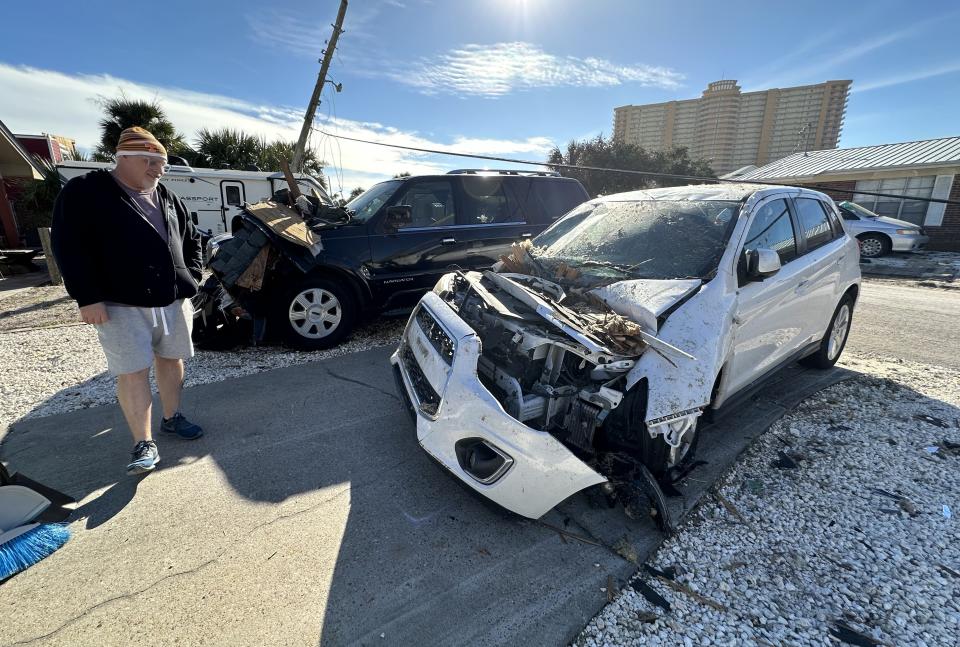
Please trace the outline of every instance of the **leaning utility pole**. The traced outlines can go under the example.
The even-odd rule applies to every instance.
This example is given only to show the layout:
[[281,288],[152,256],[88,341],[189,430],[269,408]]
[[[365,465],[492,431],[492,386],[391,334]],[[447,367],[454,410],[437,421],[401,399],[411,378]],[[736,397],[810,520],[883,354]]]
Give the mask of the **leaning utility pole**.
[[326,76],[339,35],[343,31],[342,27],[348,0],[341,0],[339,9],[332,35],[324,52],[318,79],[305,115],[303,125],[295,149],[291,166],[295,172],[301,171],[307,141],[312,125],[315,113],[319,103],[321,93],[326,80]]

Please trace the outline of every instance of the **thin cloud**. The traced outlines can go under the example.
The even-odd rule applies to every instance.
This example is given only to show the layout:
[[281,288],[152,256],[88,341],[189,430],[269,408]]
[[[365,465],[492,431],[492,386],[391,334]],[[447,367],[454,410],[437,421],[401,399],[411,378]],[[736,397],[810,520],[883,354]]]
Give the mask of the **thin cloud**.
[[[15,132],[32,133],[47,132],[74,138],[82,149],[90,150],[98,143],[100,134],[98,124],[103,115],[97,98],[116,96],[122,92],[128,99],[159,100],[172,124],[192,142],[200,128],[232,128],[268,138],[297,139],[301,124],[303,108],[258,104],[226,96],[139,83],[108,75],[71,75],[49,70],[0,64],[0,112],[6,125]],[[333,190],[349,191],[356,186],[369,187],[372,182],[386,179],[403,170],[414,174],[437,173],[469,165],[470,161],[346,141],[314,132],[310,141],[311,146],[327,164]],[[522,156],[544,160],[553,144],[547,137],[531,137],[519,140],[487,139],[461,136],[448,141],[442,141],[380,123],[364,122],[318,115],[315,128],[329,133],[414,147],[473,154],[504,156]]]
[[[332,25],[336,16],[336,10],[325,19],[313,19],[308,11],[297,13],[275,9],[265,10],[244,14],[249,30],[248,37],[259,45],[285,53],[307,58],[319,58],[332,32]],[[367,4],[356,3],[348,8],[345,14],[343,38],[368,41],[374,37],[367,28],[386,9],[405,10],[408,6],[399,0],[381,0]]]
[[897,75],[856,84],[852,87],[852,92],[859,93],[903,84],[935,77],[960,72],[960,62],[952,63],[920,71],[899,75]]
[[[941,24],[948,16],[938,16],[923,20],[903,29],[886,34],[872,36],[838,50],[824,51],[824,55],[807,66],[799,67],[788,67],[779,73],[774,72],[762,82],[752,82],[743,84],[749,88],[764,89],[772,87],[783,87],[799,83],[821,82],[824,76],[839,73],[842,77],[843,64],[861,58],[870,53],[918,35],[930,27]],[[947,15],[953,16],[956,12]]]
[[443,94],[496,98],[519,90],[559,87],[595,87],[616,86],[629,83],[666,88],[677,88],[685,76],[670,69],[642,64],[624,65],[593,57],[582,58],[549,54],[531,43],[511,42],[488,45],[469,44],[431,58],[423,58],[402,70],[388,72],[388,76],[398,82],[411,86],[428,95]]

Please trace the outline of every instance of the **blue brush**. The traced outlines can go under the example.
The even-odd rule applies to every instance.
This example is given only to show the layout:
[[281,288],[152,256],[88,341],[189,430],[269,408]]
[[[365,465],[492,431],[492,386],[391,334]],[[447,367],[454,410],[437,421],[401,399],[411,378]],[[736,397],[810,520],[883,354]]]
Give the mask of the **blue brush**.
[[70,537],[69,531],[65,525],[55,524],[39,524],[35,523],[12,529],[7,532],[0,534],[0,581],[5,579],[33,565],[54,552],[66,543]]

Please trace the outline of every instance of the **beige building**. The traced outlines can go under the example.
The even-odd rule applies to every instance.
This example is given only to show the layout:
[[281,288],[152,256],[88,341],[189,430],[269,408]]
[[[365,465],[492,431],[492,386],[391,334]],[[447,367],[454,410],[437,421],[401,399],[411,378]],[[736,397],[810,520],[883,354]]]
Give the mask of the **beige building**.
[[843,122],[851,80],[828,81],[821,84],[743,93],[735,80],[711,82],[700,98],[636,106],[631,105],[614,108],[614,138],[638,145],[653,152],[679,146],[687,148],[692,157],[708,160],[716,173],[723,174],[748,165],[760,166],[797,152],[836,148]]

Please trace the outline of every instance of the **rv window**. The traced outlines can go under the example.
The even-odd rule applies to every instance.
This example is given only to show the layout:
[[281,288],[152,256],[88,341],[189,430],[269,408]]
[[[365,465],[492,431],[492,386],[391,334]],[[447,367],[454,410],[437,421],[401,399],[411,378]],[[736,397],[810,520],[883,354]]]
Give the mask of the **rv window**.
[[240,187],[233,185],[229,185],[225,187],[225,192],[227,204],[233,206],[241,206],[242,202],[240,194]]

